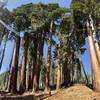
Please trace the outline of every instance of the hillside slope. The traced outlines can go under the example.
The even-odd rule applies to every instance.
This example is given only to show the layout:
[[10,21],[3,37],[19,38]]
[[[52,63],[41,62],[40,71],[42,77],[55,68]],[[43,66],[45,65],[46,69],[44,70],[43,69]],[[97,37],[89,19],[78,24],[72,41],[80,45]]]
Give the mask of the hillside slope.
[[[66,89],[61,89],[57,94],[55,91],[51,91],[52,95],[52,96],[49,97],[43,94],[43,92],[39,92],[41,93],[37,95],[38,96],[34,95],[34,93],[30,92],[26,92],[22,95],[15,94],[11,94],[7,93],[6,95],[6,93],[2,94],[1,92],[0,100],[100,100],[100,93],[97,93],[93,91],[87,87],[83,85],[77,85],[70,87]],[[45,98],[46,97],[48,98]],[[46,99],[43,99],[44,98]]]
[[71,87],[70,87],[66,89],[64,89],[55,94],[50,97],[49,97],[44,100],[100,100],[100,94],[98,93],[93,92],[92,90],[85,86],[81,85],[76,85]]

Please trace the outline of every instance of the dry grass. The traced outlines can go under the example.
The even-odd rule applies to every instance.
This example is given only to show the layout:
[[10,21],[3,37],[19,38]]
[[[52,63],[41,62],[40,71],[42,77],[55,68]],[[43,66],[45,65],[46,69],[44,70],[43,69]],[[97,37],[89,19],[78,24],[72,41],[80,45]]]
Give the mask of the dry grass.
[[47,100],[100,100],[100,93],[96,93],[92,91],[92,90],[87,87],[83,85],[77,85],[70,87],[71,88],[63,89],[54,95],[52,95],[51,97],[44,99]]
[[53,91],[50,93],[52,94],[49,98],[44,92],[40,91],[39,93],[35,94],[31,92],[27,92],[22,95],[15,94],[17,95],[2,93],[1,97],[0,95],[0,100],[42,100],[44,98],[45,98],[44,100],[100,100],[100,93],[93,92],[91,89],[83,85],[77,85],[64,89],[59,90],[59,92]]

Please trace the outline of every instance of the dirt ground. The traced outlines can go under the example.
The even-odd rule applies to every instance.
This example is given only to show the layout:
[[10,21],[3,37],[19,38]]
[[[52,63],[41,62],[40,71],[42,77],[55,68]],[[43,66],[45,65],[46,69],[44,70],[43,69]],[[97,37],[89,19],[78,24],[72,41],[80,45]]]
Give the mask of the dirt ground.
[[100,100],[100,93],[93,92],[92,90],[87,87],[83,85],[76,85],[71,87],[70,87],[66,89],[63,89],[54,95],[52,95],[52,96],[45,99],[46,100]]
[[31,92],[27,92],[22,95],[16,95],[1,93],[0,100],[100,100],[100,93],[95,92],[93,91],[89,88],[83,85],[76,85],[65,89],[61,89],[59,92],[53,91],[51,91],[51,95],[50,97],[44,96],[44,94],[45,93],[41,92],[40,93],[36,95],[37,94],[33,95],[35,94]]

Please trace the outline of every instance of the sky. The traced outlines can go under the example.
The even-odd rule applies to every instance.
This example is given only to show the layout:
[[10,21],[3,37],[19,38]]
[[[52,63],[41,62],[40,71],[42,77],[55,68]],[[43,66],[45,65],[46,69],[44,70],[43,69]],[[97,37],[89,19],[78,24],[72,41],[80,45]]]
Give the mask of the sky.
[[60,6],[66,7],[70,7],[70,4],[71,0],[8,0],[7,8],[8,7],[11,11],[14,7],[15,8],[23,4],[26,4],[31,2],[36,3],[37,3],[41,2],[46,4],[49,3],[59,3]]
[[[13,9],[17,7],[22,5],[23,4],[32,3],[30,2],[37,3],[41,2],[46,4],[49,3],[59,3],[59,5],[63,7],[68,7],[66,8],[70,7],[70,4],[71,0],[8,0],[8,2],[6,6],[8,9],[12,11]],[[1,73],[5,71],[6,71],[6,70],[9,66],[10,61],[12,53],[13,48],[13,44],[12,41],[8,41],[8,43],[6,49],[6,54],[4,58],[3,65],[3,66],[0,72]],[[86,50],[85,54],[80,56],[82,60],[83,64],[85,67],[86,72],[90,73],[91,71],[90,58],[89,51],[88,47],[89,49],[87,40],[86,38],[86,45],[84,47],[88,49]],[[44,52],[45,52],[45,56],[47,56],[47,45],[45,45]]]

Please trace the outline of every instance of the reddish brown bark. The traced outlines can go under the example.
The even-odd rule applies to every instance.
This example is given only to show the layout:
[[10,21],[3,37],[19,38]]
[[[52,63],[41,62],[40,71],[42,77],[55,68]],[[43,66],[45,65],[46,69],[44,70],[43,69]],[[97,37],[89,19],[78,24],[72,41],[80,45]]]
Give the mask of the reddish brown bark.
[[2,65],[5,54],[6,46],[7,42],[7,38],[6,41],[5,40],[3,51],[0,63],[0,71],[2,66]]
[[61,87],[61,63],[60,59],[61,49],[61,43],[57,46],[58,50],[58,58],[57,71],[57,80],[56,89],[58,92]]
[[7,89],[9,93],[10,92],[11,86],[10,82],[11,80],[11,67],[13,58],[14,52],[14,48],[13,46],[13,50],[10,62],[9,69],[9,77]]
[[57,79],[56,90],[58,91],[61,87],[61,65],[59,61],[57,67],[58,67],[57,70]]
[[26,71],[27,59],[27,55],[29,43],[29,38],[28,33],[25,33],[24,40],[24,45],[23,50],[22,61],[21,74],[21,80],[20,87],[20,91],[24,92],[26,88]]
[[47,71],[46,69],[45,82],[45,92],[49,93],[48,92],[50,93],[49,82],[50,69],[51,65],[51,47],[52,43],[51,45],[52,36],[53,26],[53,21],[51,21],[50,30],[49,34],[48,35],[48,56],[47,67],[46,65],[47,69],[46,67]]
[[71,65],[66,63],[64,64],[66,64],[64,68],[64,83],[65,87],[66,87],[70,86],[71,82]]
[[18,63],[19,55],[20,41],[20,37],[18,36],[17,35],[16,39],[14,51],[13,56],[11,67],[12,68],[11,71],[10,84],[9,92],[16,93],[17,91],[17,77]]
[[33,66],[32,61],[31,61],[28,67],[29,67],[29,71],[28,82],[28,90],[32,89],[33,85],[33,76],[34,78],[33,73]]
[[[33,41],[34,43],[34,47],[35,48],[31,47],[29,49],[29,54],[30,58],[28,59],[30,59],[29,66],[29,72],[28,85],[28,90],[31,89],[35,90],[34,89],[34,76],[36,63],[37,51],[37,33]],[[33,50],[34,49],[34,52]]]
[[34,75],[33,86],[33,90],[34,92],[38,92],[39,90],[39,82],[40,74],[41,60],[41,53],[42,39],[42,33],[38,33],[37,44],[37,50],[36,61],[36,65],[34,67]]

